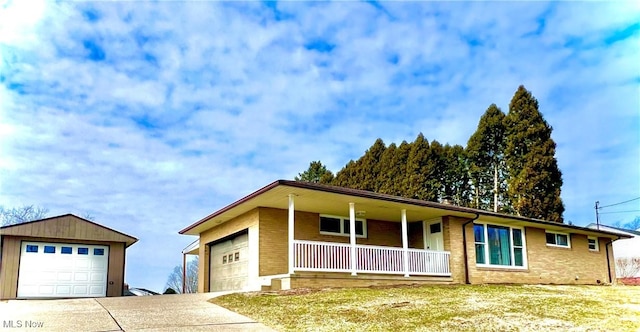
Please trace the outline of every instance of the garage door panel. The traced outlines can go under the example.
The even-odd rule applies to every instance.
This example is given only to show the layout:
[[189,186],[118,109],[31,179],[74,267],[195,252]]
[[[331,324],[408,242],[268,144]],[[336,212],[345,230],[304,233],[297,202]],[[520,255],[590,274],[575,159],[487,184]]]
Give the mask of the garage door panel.
[[74,285],[73,288],[73,294],[76,295],[85,296],[89,294],[88,290],[88,286],[84,285]]
[[57,243],[23,242],[20,261],[18,284],[18,298],[75,297],[95,297],[106,296],[106,290],[108,263],[108,246],[79,244]]
[[72,277],[72,273],[70,272],[58,272],[57,276],[57,280],[60,281],[71,281]]
[[85,272],[76,272],[74,275],[74,281],[89,281],[88,274]]
[[245,288],[248,284],[248,234],[242,234],[232,239],[212,245],[210,255],[210,291],[233,290],[239,290]]
[[56,288],[52,285],[43,285],[38,287],[38,292],[39,294],[48,295],[53,295],[54,293],[54,288]]
[[100,273],[91,273],[90,281],[95,282],[102,282],[106,281],[104,274]]
[[56,293],[61,296],[67,296],[71,295],[71,286],[67,285],[58,285],[56,288]]

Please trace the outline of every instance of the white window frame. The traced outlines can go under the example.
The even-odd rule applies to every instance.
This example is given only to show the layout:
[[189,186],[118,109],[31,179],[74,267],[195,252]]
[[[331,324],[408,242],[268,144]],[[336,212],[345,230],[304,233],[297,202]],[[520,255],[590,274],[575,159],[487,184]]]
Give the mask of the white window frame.
[[[588,236],[588,247],[589,251],[596,252],[600,251],[599,250],[599,241],[598,237],[590,236]],[[593,249],[591,249],[589,241],[592,240],[595,242],[595,248]]]
[[[345,233],[345,222],[347,223],[351,222],[349,217],[324,214],[320,214],[318,221],[319,233],[324,235],[341,236],[349,237],[351,233]],[[336,219],[340,219],[340,233],[336,232],[322,231],[321,228],[321,218],[324,217]],[[357,218],[354,220],[363,222],[363,235],[356,234],[356,238],[367,238],[367,220],[362,218]]]
[[[569,233],[560,232],[552,231],[545,230],[545,241],[546,245],[550,247],[565,248],[571,248],[571,237]],[[557,235],[563,235],[567,237],[567,245],[563,245],[553,244],[547,243],[547,239],[546,238],[547,234],[554,234],[555,236],[555,241],[557,244]]]
[[[519,269],[524,270],[528,269],[528,262],[525,229],[522,227],[503,225],[476,221],[472,225],[482,225],[484,234],[484,242],[475,242],[475,233],[474,236],[474,251],[475,249],[475,244],[482,244],[484,249],[485,264],[476,263],[477,267],[507,269]],[[488,226],[492,226],[508,228],[509,230],[510,251],[511,265],[499,265],[490,263],[488,236]],[[515,258],[513,238],[513,229],[517,229],[521,231],[522,241],[522,255],[523,265],[519,266],[515,265]]]

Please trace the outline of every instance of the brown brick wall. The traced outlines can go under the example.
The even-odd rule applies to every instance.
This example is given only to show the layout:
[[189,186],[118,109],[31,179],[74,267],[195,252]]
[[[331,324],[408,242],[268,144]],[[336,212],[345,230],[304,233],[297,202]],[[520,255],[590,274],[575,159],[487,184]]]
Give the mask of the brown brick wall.
[[[260,207],[259,212],[260,225],[259,228],[259,253],[260,257],[259,264],[259,276],[282,274],[288,273],[288,210]],[[303,220],[314,217],[308,213],[295,211],[294,218],[297,220]],[[297,231],[294,226],[294,230]]]
[[[561,248],[546,246],[545,229],[529,227],[525,228],[526,249],[528,268],[524,270],[512,269],[476,267],[475,258],[475,249],[472,224],[466,225],[470,282],[474,284],[489,283],[520,283],[543,284],[596,284],[597,280],[608,282],[607,262],[605,252],[606,239],[599,239],[600,250],[596,252],[588,251],[587,235],[571,234],[571,248]],[[452,277],[454,281],[463,283],[465,279],[461,226],[466,219],[448,217],[445,227],[445,250],[448,242],[451,253],[451,261]]]
[[[391,222],[369,219],[367,221],[367,238],[356,238],[357,244],[363,244],[402,247],[401,228],[400,222]],[[295,211],[295,239],[300,240],[318,241],[344,243],[349,243],[349,237],[320,234],[319,229],[319,214],[306,212]],[[261,239],[263,233],[268,234],[264,239],[271,242],[277,239],[280,242],[287,242],[287,236],[288,211],[284,209],[264,208],[260,208],[261,234]],[[268,230],[262,229],[264,223]],[[286,243],[284,243],[285,253],[286,255]],[[270,243],[269,247],[273,247]]]
[[[465,283],[465,277],[464,254],[463,241],[462,224],[468,221],[468,219],[444,216],[443,219],[443,238],[444,250],[450,252],[450,268],[453,279],[455,283]],[[466,226],[467,234],[468,236],[472,236],[472,224]],[[471,248],[473,248],[473,241],[471,244]],[[475,255],[473,259],[475,260]]]
[[222,224],[216,226],[200,234],[199,251],[198,287],[198,292],[209,292],[209,274],[210,270],[209,249],[209,245],[215,241],[258,224],[258,209],[254,209],[245,213]]
[[[284,209],[267,208],[261,207],[259,211],[260,228],[260,252],[259,275],[262,276],[288,273],[288,266],[287,262],[288,256],[288,211]],[[356,243],[363,244],[402,247],[401,233],[401,224],[396,222],[390,222],[375,220],[367,220],[367,238],[357,238]],[[320,234],[319,229],[319,213],[296,211],[295,215],[294,238],[300,240],[318,241],[344,243],[349,243],[349,237]]]
[[416,222],[412,222],[408,223],[408,230],[409,248],[424,249],[424,242],[423,223],[421,220]]
[[414,277],[406,278],[401,276],[366,274],[360,274],[357,276],[352,276],[347,273],[298,273],[290,278],[290,288],[329,288],[352,287],[366,287],[375,286],[398,285],[431,284],[452,284],[451,278],[445,277]]

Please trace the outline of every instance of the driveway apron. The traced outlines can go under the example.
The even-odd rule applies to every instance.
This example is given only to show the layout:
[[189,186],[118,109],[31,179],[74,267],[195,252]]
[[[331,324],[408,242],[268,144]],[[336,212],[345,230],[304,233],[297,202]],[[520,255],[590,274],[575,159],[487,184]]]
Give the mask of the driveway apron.
[[0,330],[69,331],[230,331],[273,331],[273,330],[249,318],[206,301],[218,295],[217,293],[205,293],[203,294],[185,294],[150,296],[57,300],[13,300],[0,303]]

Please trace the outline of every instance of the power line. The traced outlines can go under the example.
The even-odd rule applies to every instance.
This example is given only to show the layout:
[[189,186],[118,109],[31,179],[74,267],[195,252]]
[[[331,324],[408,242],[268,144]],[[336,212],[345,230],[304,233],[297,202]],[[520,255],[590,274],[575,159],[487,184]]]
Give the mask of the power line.
[[599,209],[610,207],[627,203],[637,200],[640,200],[640,197],[638,197],[625,201],[617,203],[604,206],[598,206],[598,210]]
[[640,212],[640,210],[630,210],[626,211],[620,211],[606,212],[602,212],[599,214],[610,214],[621,213],[625,213]]

